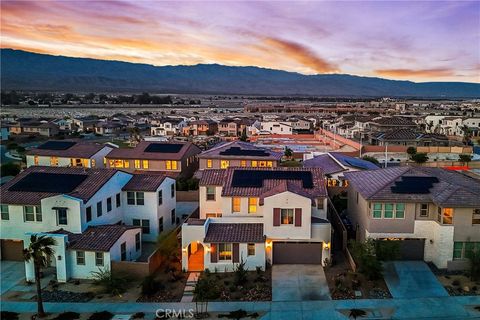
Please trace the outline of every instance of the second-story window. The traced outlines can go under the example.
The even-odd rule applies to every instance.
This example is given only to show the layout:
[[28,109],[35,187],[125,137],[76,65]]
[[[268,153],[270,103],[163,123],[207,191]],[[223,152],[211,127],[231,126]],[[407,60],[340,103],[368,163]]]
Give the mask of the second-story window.
[[163,203],[163,191],[161,190],[159,191],[158,192],[158,205],[162,205]]
[[428,217],[429,213],[429,205],[424,203],[422,204],[420,204],[420,217]]
[[121,195],[122,194],[118,193],[116,195],[116,206],[117,208],[121,206]]
[[294,210],[292,209],[281,209],[281,218],[280,220],[282,225],[289,225],[293,224],[294,218]]
[[0,206],[1,216],[1,220],[9,220],[9,206],[4,204],[1,204]]
[[171,184],[171,196],[172,198],[175,197],[175,183]]
[[247,165],[247,161],[245,160],[241,160],[240,165],[242,167],[246,167]]
[[148,169],[149,167],[149,160],[144,160],[142,161],[143,167],[144,169]]
[[169,170],[177,170],[177,161],[173,160],[167,160],[166,163],[166,169]]
[[211,159],[207,159],[207,168],[212,168],[213,166],[212,160]]
[[474,209],[473,211],[472,220],[472,224],[480,224],[480,209]]
[[50,156],[50,165],[53,166],[58,166],[58,157],[56,157],[52,156],[51,158]]
[[98,217],[102,216],[103,212],[102,201],[98,201],[100,202],[97,202],[96,206],[97,212],[97,217]]
[[241,210],[241,198],[239,197],[233,197],[232,200],[232,212],[240,212]]
[[57,221],[58,225],[66,225],[68,224],[67,209],[68,208],[59,208],[55,211],[57,211]]
[[215,201],[215,187],[209,186],[207,186],[206,189],[206,200],[209,201]]
[[221,169],[225,169],[229,167],[230,163],[229,160],[221,160]]
[[42,220],[42,214],[41,207],[39,206],[24,206],[24,221],[29,222],[41,222]]
[[135,205],[135,192],[128,191],[127,194],[127,204],[130,205]]
[[38,156],[34,156],[34,165],[39,165],[39,157]]
[[440,208],[439,206],[438,211],[438,215],[437,220],[442,224],[450,225],[453,224],[453,208]]
[[248,212],[251,213],[256,213],[257,211],[257,198],[248,198],[249,207],[248,208]]
[[134,168],[136,169],[140,169],[141,167],[141,161],[137,159],[138,160],[134,160]]
[[92,207],[90,206],[86,208],[86,222],[90,222],[92,219]]
[[136,192],[128,191],[127,194],[127,204],[130,205],[144,205],[144,193],[142,192]]
[[112,209],[112,198],[110,197],[108,198],[107,199],[107,212],[110,212]]
[[258,165],[258,161],[254,160],[252,160],[251,163],[251,167],[257,167]]

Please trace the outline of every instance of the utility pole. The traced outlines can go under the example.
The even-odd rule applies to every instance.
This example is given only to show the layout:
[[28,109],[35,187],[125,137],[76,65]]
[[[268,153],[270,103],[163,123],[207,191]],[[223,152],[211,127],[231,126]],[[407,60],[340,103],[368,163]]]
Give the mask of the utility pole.
[[388,158],[387,159],[388,154],[388,150],[387,152],[388,147],[388,143],[385,143],[385,168],[387,168],[387,164]]

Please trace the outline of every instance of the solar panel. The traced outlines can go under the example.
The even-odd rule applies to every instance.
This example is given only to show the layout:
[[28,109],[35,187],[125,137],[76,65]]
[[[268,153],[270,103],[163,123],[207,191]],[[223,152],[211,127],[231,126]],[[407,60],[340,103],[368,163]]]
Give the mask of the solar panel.
[[376,165],[368,161],[359,159],[352,158],[350,159],[344,159],[344,160],[348,165],[362,169],[367,169],[365,170],[372,169],[376,169],[380,168]]
[[177,153],[181,150],[184,145],[182,144],[159,143],[150,143],[144,150],[144,152],[148,152],[167,153]]
[[428,194],[434,183],[438,183],[439,181],[437,177],[430,177],[410,176],[402,177],[400,181],[396,181],[394,186],[391,187],[392,193],[403,194]]
[[38,149],[51,150],[65,150],[71,148],[74,144],[75,146],[76,142],[70,141],[47,141],[47,142],[39,146],[38,145]]
[[32,172],[16,183],[9,188],[10,191],[33,192],[70,193],[86,179],[88,175],[84,174],[64,174],[54,173],[36,172]]
[[239,147],[230,147],[230,148],[223,151],[219,152],[220,155],[243,156],[253,156],[264,157],[269,156],[269,154],[263,150],[247,149],[242,149]]
[[232,187],[262,187],[265,180],[301,180],[303,188],[309,189],[313,188],[313,180],[311,172],[307,171],[291,171],[257,170],[254,171],[250,170],[237,170],[233,173],[232,182]]

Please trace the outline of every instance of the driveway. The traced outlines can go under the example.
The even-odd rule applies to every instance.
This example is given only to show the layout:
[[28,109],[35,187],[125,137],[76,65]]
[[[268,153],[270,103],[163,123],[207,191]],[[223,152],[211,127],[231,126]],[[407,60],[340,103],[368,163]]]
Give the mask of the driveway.
[[437,279],[425,262],[421,261],[393,261],[384,263],[384,278],[393,298],[419,298],[442,297],[447,297],[449,296],[447,292]]
[[272,301],[300,301],[323,300],[331,300],[325,274],[322,265],[274,265],[272,268]]
[[2,295],[17,285],[20,281],[24,280],[25,276],[25,267],[23,262],[11,261],[0,261],[1,282],[0,289],[0,295]]

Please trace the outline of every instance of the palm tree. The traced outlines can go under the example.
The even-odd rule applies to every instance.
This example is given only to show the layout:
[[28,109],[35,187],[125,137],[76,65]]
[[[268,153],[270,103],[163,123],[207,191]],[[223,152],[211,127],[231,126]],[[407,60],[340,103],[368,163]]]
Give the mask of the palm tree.
[[359,317],[365,317],[367,315],[366,311],[365,311],[361,309],[350,309],[349,319],[350,318],[357,319]]
[[29,262],[33,260],[35,280],[36,285],[37,297],[37,313],[39,317],[44,317],[45,315],[41,293],[41,286],[40,279],[41,269],[47,267],[50,260],[54,253],[54,249],[52,248],[56,243],[54,238],[43,235],[39,236],[35,235],[31,235],[29,247],[23,250],[23,256],[25,261]]

